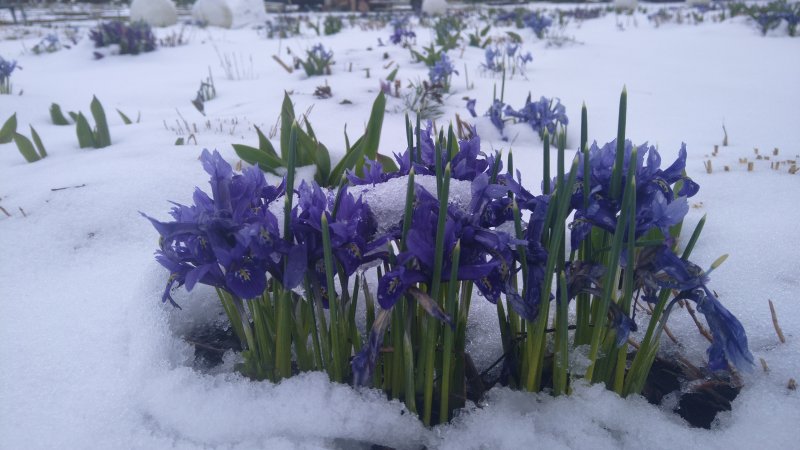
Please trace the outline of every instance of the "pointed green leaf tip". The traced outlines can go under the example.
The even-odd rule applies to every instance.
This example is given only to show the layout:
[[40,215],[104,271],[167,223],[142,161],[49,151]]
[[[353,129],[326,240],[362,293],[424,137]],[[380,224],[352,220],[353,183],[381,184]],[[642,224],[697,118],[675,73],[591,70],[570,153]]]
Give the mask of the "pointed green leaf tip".
[[62,126],[71,124],[64,115],[60,107],[57,103],[52,103],[50,109],[50,114],[52,122],[56,125]]
[[711,266],[711,270],[713,270],[717,268],[725,262],[729,255],[728,254],[724,254],[718,258],[713,262]]
[[85,116],[81,112],[76,117],[76,132],[80,148],[96,147],[94,137],[90,126]]
[[0,144],[8,143],[12,141],[16,132],[17,126],[17,122],[16,113],[14,113],[4,124],[0,130]]
[[116,109],[120,117],[125,125],[130,125],[133,123],[131,119],[119,109]]
[[41,159],[39,155],[34,148],[34,146],[28,138],[18,133],[14,133],[13,138],[17,146],[19,151],[26,160],[26,161],[30,163],[35,162]]
[[94,144],[94,148],[102,148],[111,145],[109,129],[105,113],[102,105],[95,95],[90,105],[90,109],[95,121]]
[[47,156],[47,152],[39,135],[33,127],[29,125],[33,141],[38,151],[41,158],[45,158]]

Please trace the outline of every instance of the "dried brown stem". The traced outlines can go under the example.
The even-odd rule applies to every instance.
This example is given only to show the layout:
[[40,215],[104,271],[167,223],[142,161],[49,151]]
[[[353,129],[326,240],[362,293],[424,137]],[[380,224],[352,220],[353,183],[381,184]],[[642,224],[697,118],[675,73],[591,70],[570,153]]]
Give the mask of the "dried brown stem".
[[686,306],[687,310],[692,318],[699,331],[709,342],[713,342],[713,338],[711,334],[705,328],[701,323],[697,317],[695,312],[689,303],[685,301],[684,305]]
[[770,300],[768,300],[773,324],[775,330],[781,343],[785,343],[785,337],[780,326],[779,325],[775,308],[773,302]]
[[290,74],[293,72],[293,69],[284,62],[276,55],[272,55],[272,58]]

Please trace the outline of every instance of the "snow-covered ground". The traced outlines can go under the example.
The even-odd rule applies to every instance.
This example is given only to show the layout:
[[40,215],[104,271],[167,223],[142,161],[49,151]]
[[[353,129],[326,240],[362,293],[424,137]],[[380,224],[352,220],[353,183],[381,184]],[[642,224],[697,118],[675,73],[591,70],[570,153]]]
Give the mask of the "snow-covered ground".
[[[399,46],[378,46],[378,38],[388,43],[389,28],[374,30],[347,27],[339,34],[321,38],[305,27],[303,36],[282,40],[265,38],[256,31],[185,27],[186,45],[135,56],[111,56],[94,61],[92,44],[86,37],[71,49],[38,56],[27,52],[49,29],[9,27],[0,31],[0,54],[24,67],[11,76],[15,95],[0,95],[0,122],[16,111],[22,133],[35,126],[50,156],[27,165],[13,144],[0,145],[0,204],[9,214],[0,216],[0,448],[368,448],[372,442],[399,448],[613,448],[796,448],[800,435],[800,393],[786,389],[789,378],[800,379],[800,246],[800,176],[769,168],[772,161],[800,160],[800,129],[797,111],[800,100],[800,40],[775,31],[764,38],[745,19],[654,27],[643,15],[613,15],[570,25],[562,32],[577,42],[560,48],[548,47],[528,30],[521,30],[524,50],[535,55],[526,75],[506,82],[505,100],[519,108],[528,93],[560,98],[571,120],[567,144],[577,146],[581,103],[588,105],[590,138],[603,143],[615,138],[619,92],[624,84],[629,92],[627,135],[635,142],[657,144],[665,160],[673,160],[682,141],[689,149],[688,172],[701,186],[683,228],[690,231],[704,213],[709,219],[692,259],[704,268],[725,252],[731,256],[713,275],[711,286],[747,329],[752,352],[771,369],[745,376],[745,389],[709,431],[689,428],[679,417],[640,398],[621,399],[599,386],[578,386],[572,396],[558,398],[494,389],[484,404],[468,408],[451,424],[429,430],[377,390],[359,390],[329,383],[322,373],[305,374],[277,384],[251,382],[224,369],[208,375],[192,369],[193,348],[177,336],[218,309],[215,294],[209,288],[177,293],[181,312],[159,302],[167,273],[152,259],[158,236],[138,211],[165,218],[169,200],[189,203],[193,186],[207,187],[207,177],[197,159],[203,148],[217,149],[231,162],[238,161],[230,143],[256,144],[254,125],[269,131],[277,121],[284,90],[291,92],[297,112],[306,111],[318,137],[337,157],[344,152],[343,127],[359,136],[389,61],[396,61],[402,83],[427,78],[427,69]],[[440,124],[467,114],[462,97],[477,98],[479,112],[486,111],[499,78],[482,71],[483,50],[467,47],[449,52],[458,70]],[[513,148],[515,161],[530,189],[541,180],[541,140],[522,124],[507,127],[510,143],[502,140],[487,118],[476,119],[484,150]],[[86,111],[93,94],[103,102],[111,125],[112,147],[79,150],[73,126],[53,126],[47,110],[53,101],[66,110]],[[336,53],[332,76],[308,78],[298,70],[289,75],[270,56],[302,52],[319,41]],[[664,341],[664,351],[677,351],[701,365],[707,345],[684,310],[677,310],[669,323],[681,346]],[[470,345],[484,362],[498,352],[494,310],[476,298],[475,329]],[[405,149],[402,101],[389,97],[380,148],[384,154]],[[206,118],[189,103],[211,68],[218,97],[205,104]],[[767,300],[773,300],[787,343],[780,344],[773,328]],[[219,61],[226,57],[239,63],[239,76],[227,79]],[[311,94],[327,81],[334,97],[322,101]],[[196,139],[185,146],[172,145],[188,126]],[[724,123],[731,144],[712,156],[713,146],[722,142]],[[417,29],[419,46],[433,38],[430,29]],[[142,122],[125,126],[114,108]],[[772,160],[756,160],[755,147]],[[711,159],[714,172],[707,174],[703,162]],[[156,30],[162,37],[182,27]],[[751,173],[740,158],[756,163]],[[466,89],[465,71],[475,88]]]

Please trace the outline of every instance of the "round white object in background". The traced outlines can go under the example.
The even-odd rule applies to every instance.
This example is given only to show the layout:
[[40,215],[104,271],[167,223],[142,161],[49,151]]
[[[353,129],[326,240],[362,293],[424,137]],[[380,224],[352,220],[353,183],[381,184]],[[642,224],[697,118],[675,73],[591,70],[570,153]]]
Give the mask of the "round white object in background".
[[139,21],[143,21],[154,27],[163,27],[173,25],[177,22],[177,13],[175,5],[171,0],[133,0],[130,7],[130,18],[131,22]]

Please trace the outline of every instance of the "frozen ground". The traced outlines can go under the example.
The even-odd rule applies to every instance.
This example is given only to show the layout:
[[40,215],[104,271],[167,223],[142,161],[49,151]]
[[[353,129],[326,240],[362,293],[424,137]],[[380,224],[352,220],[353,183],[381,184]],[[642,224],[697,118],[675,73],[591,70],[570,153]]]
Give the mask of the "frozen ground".
[[[268,130],[276,123],[284,88],[292,92],[297,111],[307,111],[321,141],[339,155],[344,147],[343,126],[359,135],[387,61],[397,61],[401,80],[426,78],[427,71],[398,46],[377,47],[378,37],[386,42],[390,32],[353,29],[320,40],[308,29],[301,38],[266,40],[253,30],[185,29],[190,44],[133,57],[117,56],[95,61],[87,38],[71,49],[39,57],[26,52],[44,30],[32,29],[20,40],[18,28],[1,29],[0,54],[25,67],[11,78],[17,95],[0,97],[0,121],[16,111],[22,131],[31,123],[41,135],[50,157],[27,165],[12,144],[0,145],[0,205],[11,215],[0,214],[0,448],[359,448],[367,442],[397,447],[490,448],[546,447],[551,448],[794,448],[800,437],[800,393],[786,389],[789,378],[800,378],[800,252],[800,176],[770,169],[770,161],[754,160],[754,146],[766,154],[779,147],[779,159],[800,159],[800,132],[796,110],[800,100],[800,40],[776,34],[764,37],[742,19],[718,23],[652,26],[643,15],[616,18],[613,14],[563,30],[580,43],[551,49],[525,30],[523,48],[535,54],[526,77],[506,82],[506,101],[520,107],[527,93],[560,97],[571,120],[569,146],[576,144],[581,101],[588,105],[590,138],[603,143],[615,137],[618,94],[624,83],[629,91],[628,134],[634,141],[658,144],[665,160],[674,158],[682,140],[689,146],[688,173],[702,185],[687,219],[688,230],[706,213],[709,219],[693,259],[704,267],[726,252],[731,256],[713,275],[711,286],[745,326],[754,355],[767,361],[770,371],[755,370],[729,413],[723,413],[711,431],[691,429],[676,416],[636,398],[623,400],[599,387],[579,386],[569,399],[494,389],[482,407],[468,409],[452,425],[426,430],[397,403],[386,401],[378,392],[331,384],[320,374],[305,374],[277,385],[251,382],[229,373],[201,374],[189,368],[193,350],[175,335],[216,312],[214,293],[204,289],[176,296],[184,311],[162,306],[159,300],[166,274],[152,259],[157,234],[137,211],[164,217],[170,200],[188,203],[194,185],[206,187],[206,176],[196,159],[203,148],[217,148],[232,162],[237,160],[230,143],[256,143],[254,124]],[[87,110],[93,93],[104,103],[110,121],[113,146],[99,150],[78,150],[73,128],[51,125],[47,107],[57,101],[66,110]],[[455,78],[443,121],[465,112],[462,96],[477,98],[479,112],[488,108],[495,79],[480,71],[483,51],[469,47],[449,52],[461,74]],[[270,56],[302,51],[320,41],[335,51],[333,76],[310,79],[297,72],[288,75]],[[539,185],[542,142],[522,125],[510,128],[515,160],[528,187]],[[670,325],[681,345],[664,345],[701,365],[707,345],[683,310],[674,313]],[[380,150],[385,154],[402,150],[405,142],[400,100],[389,99]],[[204,118],[188,103],[211,67],[219,96],[207,104]],[[477,123],[485,150],[508,147],[484,117]],[[487,361],[496,349],[496,335],[473,335],[472,347]],[[197,126],[197,145],[173,146],[183,119]],[[217,54],[241,59],[241,79],[226,79]],[[493,311],[477,298],[474,318],[493,331]],[[787,342],[778,343],[766,300],[774,301]],[[320,101],[310,94],[327,79],[334,98]],[[141,123],[124,127],[114,108],[133,116],[141,111]],[[724,122],[732,144],[711,157],[713,146],[721,143]],[[417,30],[421,46],[431,39],[427,30]],[[465,89],[464,63],[475,89]],[[715,171],[707,175],[702,162],[711,159]],[[739,158],[756,162],[751,173]],[[162,36],[180,28],[157,31]]]

